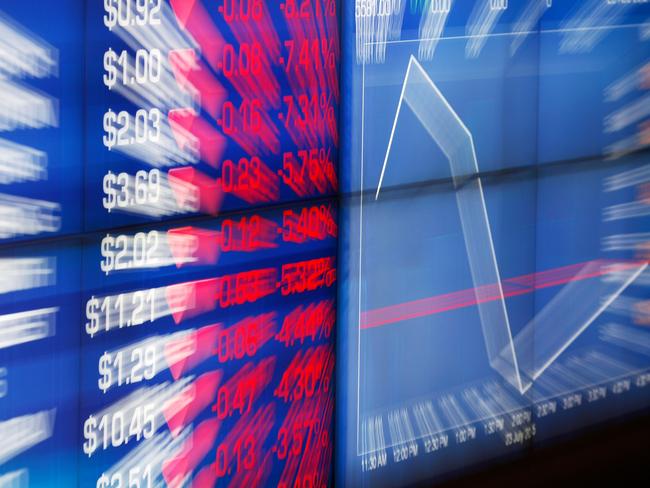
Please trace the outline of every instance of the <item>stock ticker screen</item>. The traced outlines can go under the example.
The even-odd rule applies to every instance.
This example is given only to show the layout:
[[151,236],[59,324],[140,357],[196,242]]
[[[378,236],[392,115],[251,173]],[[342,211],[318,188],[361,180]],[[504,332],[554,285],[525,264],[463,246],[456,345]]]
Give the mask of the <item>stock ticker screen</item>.
[[172,487],[189,486],[325,486],[332,477],[338,204],[339,15],[337,2],[238,0],[126,0],[42,2],[21,0],[1,3],[1,201],[0,434],[0,486]]
[[605,421],[647,414],[650,403],[650,168],[650,1],[633,0],[3,0],[0,9],[0,488],[80,486],[102,488],[400,486],[457,476],[494,461],[516,457]]

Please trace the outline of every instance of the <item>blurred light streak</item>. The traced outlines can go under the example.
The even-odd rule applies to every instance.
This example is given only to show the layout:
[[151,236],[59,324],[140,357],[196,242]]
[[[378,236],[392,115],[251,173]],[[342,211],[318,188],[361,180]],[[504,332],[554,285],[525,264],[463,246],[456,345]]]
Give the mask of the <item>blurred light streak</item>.
[[56,314],[60,308],[52,307],[42,309],[26,311],[3,315],[0,315],[0,349],[8,348],[13,346],[46,338],[55,335]]
[[[166,51],[182,48],[197,48],[198,44],[186,30],[179,26],[174,12],[166,2],[160,2],[162,15],[160,24],[154,25],[149,24],[145,25],[134,24],[127,26],[122,26],[118,25],[112,29],[112,33],[118,36],[135,51],[139,48],[143,47],[147,49],[160,49]],[[130,4],[130,18],[138,18],[137,1]],[[186,1],[187,5],[195,3],[195,1]]]
[[636,68],[629,73],[625,75],[605,88],[604,93],[606,102],[615,102],[630,93],[638,89],[647,88],[650,69],[650,63],[644,63],[644,64]]
[[55,409],[51,410],[45,410],[35,413],[16,417],[0,422],[0,437],[3,441],[0,445],[0,465],[1,465],[28,449],[50,438],[53,432],[56,413]]
[[162,412],[172,435],[176,437],[181,433],[184,428],[190,425],[198,416],[204,410],[213,402],[217,394],[217,390],[222,378],[221,370],[205,373],[198,378],[185,388],[177,395],[166,402],[162,408]]
[[173,456],[187,440],[193,430],[189,428],[183,431],[178,437],[174,437],[168,432],[164,432],[156,435],[151,438],[146,440],[136,447],[111,467],[102,473],[98,481],[97,486],[111,486],[112,481],[129,479],[129,474],[132,470],[148,466],[151,470],[152,486],[162,486],[162,468],[165,462]]
[[0,12],[0,78],[23,78],[27,77],[40,78],[58,75],[58,51],[52,46],[33,33],[28,31]]
[[56,257],[30,257],[28,258],[0,258],[0,293],[1,294],[17,291],[56,285]]
[[47,179],[48,174],[47,169],[48,158],[47,153],[30,147],[8,141],[4,139],[0,139],[0,184],[6,184],[26,182],[33,182]]
[[645,41],[650,40],[650,20],[646,20],[639,28],[639,40],[641,41]]
[[197,330],[188,330],[177,338],[166,343],[164,352],[168,366],[173,378],[177,380],[186,373],[213,356],[218,346],[218,341],[222,328],[220,324],[215,324],[202,327]]
[[221,158],[225,150],[227,142],[226,138],[222,135],[205,120],[192,108],[176,108],[168,111],[168,120],[176,143],[181,150],[196,154],[205,162],[214,168],[218,168],[221,163]]
[[14,81],[0,81],[0,132],[11,131],[21,129],[38,129],[58,126],[58,100],[39,91]]
[[0,475],[0,488],[27,488],[29,485],[29,475],[27,469],[21,469]]
[[466,45],[465,54],[467,58],[475,58],[479,56],[484,46],[493,30],[495,25],[503,13],[508,7],[508,0],[481,0],[476,3],[468,21],[466,29],[466,33],[469,38]]
[[510,47],[510,55],[513,56],[518,50],[530,33],[534,31],[538,27],[537,24],[546,11],[550,6],[551,0],[529,0],[528,4],[520,16],[515,23],[513,30],[515,35]]
[[185,265],[210,265],[215,264],[218,260],[220,252],[219,240],[222,235],[217,231],[215,231],[188,226],[172,229],[167,232],[167,244],[175,265],[179,268]]
[[444,29],[449,14],[452,7],[452,0],[431,0],[429,6],[425,6],[426,10],[422,15],[419,27],[419,36],[420,38],[418,50],[418,58],[422,60],[429,60],[433,59],[437,45]]
[[[202,2],[195,0],[171,0],[170,3],[175,19],[194,41],[200,47],[202,56],[215,71],[218,71],[218,61],[221,57],[223,48],[225,42],[218,28],[214,25],[210,16],[203,6]],[[180,47],[177,42],[174,47]]]
[[631,6],[632,2],[622,3],[598,0],[591,0],[581,3],[580,7],[572,17],[562,22],[561,29],[566,31],[559,48],[560,53],[571,53],[590,52],[609,32],[608,27],[613,27],[621,18]]
[[60,214],[61,208],[59,203],[29,198],[21,197],[0,193],[0,239],[10,238],[19,236],[34,235],[46,232],[55,232],[59,230],[61,225],[61,218]]
[[641,233],[619,234],[603,237],[602,244],[603,251],[626,250],[635,250],[640,248],[644,248],[647,243],[650,242],[650,232]]

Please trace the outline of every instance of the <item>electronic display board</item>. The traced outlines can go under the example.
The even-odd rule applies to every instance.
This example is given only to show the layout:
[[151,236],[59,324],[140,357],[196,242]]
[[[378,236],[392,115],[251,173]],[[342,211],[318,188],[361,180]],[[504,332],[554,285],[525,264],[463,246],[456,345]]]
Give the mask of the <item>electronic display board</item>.
[[647,414],[650,403],[650,163],[650,1],[636,0],[63,0],[56,2],[6,0],[0,6],[0,439],[0,488],[89,486],[93,488],[403,486],[447,480],[501,460],[514,458],[611,420]]
[[171,486],[327,486],[332,480],[338,205],[339,16],[337,2],[238,0],[115,0],[67,1],[55,3],[9,1],[0,6],[2,110],[0,149],[0,271],[0,432],[6,441],[0,452],[0,486],[91,486],[99,488]]
[[342,93],[347,94],[341,113],[342,146],[341,151],[341,214],[338,361],[349,366],[338,369],[336,481],[343,486],[399,486],[463,475],[494,460],[523,455],[558,438],[609,419],[646,411],[650,404],[648,330],[648,169],[647,154],[649,49],[647,31],[650,6],[645,2],[500,0],[360,1],[347,3],[342,14]]

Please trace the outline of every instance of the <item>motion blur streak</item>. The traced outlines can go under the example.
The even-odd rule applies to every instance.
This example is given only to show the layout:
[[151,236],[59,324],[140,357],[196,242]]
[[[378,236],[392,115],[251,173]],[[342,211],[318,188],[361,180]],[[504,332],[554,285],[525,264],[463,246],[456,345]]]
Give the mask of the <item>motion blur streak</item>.
[[28,77],[38,78],[58,75],[58,51],[53,47],[33,33],[28,31],[0,11],[0,78],[13,77],[17,78]]
[[20,453],[48,439],[52,435],[56,414],[56,410],[49,410],[17,417],[0,422],[0,435],[4,441],[0,451],[0,464],[4,463],[16,456]]
[[476,2],[467,25],[466,33],[469,38],[467,42],[465,53],[468,58],[475,58],[479,56],[483,47],[488,39],[499,19],[507,8],[509,0],[491,0]]
[[[59,126],[59,108],[57,99],[27,84],[39,79],[58,76],[59,55],[57,50],[33,33],[24,28],[0,11],[0,133],[9,134],[14,131],[42,129]],[[60,227],[59,215],[60,205],[54,202],[5,194],[0,189],[0,239],[57,232]],[[0,186],[27,181],[47,181],[47,154],[41,150],[0,138]]]

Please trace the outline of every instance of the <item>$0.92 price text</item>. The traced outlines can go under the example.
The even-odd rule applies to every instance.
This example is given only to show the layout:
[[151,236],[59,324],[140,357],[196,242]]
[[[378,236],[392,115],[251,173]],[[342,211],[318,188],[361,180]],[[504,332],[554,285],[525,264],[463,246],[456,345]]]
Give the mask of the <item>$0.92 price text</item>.
[[104,0],[104,11],[103,22],[105,27],[110,31],[117,27],[125,28],[134,27],[155,26],[161,24],[161,16],[162,0]]

